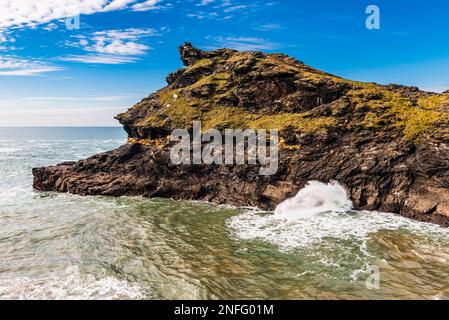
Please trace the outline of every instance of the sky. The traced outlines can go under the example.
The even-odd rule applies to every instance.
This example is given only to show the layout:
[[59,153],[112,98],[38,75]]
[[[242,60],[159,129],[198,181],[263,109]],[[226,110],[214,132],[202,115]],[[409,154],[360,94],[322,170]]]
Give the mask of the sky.
[[[113,118],[164,85],[166,75],[182,66],[177,48],[186,40],[205,50],[227,47],[236,49],[286,53],[316,68],[341,76],[356,80],[413,85],[428,91],[442,92],[449,89],[449,36],[447,20],[449,1],[441,0],[418,1],[404,0],[373,0],[369,1],[339,0],[266,0],[185,0],[0,0],[0,126],[113,126],[120,125]],[[369,5],[378,6],[380,13],[380,29],[367,29],[366,21],[370,14],[365,11]]]

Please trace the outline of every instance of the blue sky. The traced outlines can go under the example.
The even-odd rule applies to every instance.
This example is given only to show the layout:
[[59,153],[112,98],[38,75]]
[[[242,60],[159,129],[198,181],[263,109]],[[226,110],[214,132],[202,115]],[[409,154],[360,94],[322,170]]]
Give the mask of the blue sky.
[[[188,41],[203,49],[230,47],[242,50],[261,50],[267,52],[283,52],[295,57],[314,67],[342,76],[358,80],[415,85],[430,91],[443,91],[449,88],[449,37],[447,21],[449,2],[444,0],[414,1],[399,0],[387,1],[322,0],[318,1],[294,0],[265,1],[217,0],[160,1],[156,0],[39,0],[0,0],[0,126],[100,126],[119,125],[112,116],[125,110],[152,92],[165,85],[165,76],[182,65],[176,48],[182,43]],[[368,30],[365,26],[367,5],[377,5],[380,9],[381,30]],[[66,25],[66,18],[80,14],[80,28],[69,30]]]

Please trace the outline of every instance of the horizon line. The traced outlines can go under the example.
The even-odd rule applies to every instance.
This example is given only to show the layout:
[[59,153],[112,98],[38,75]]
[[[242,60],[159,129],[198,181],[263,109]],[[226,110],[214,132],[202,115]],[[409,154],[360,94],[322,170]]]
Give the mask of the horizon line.
[[19,128],[17,129],[24,128],[123,128],[123,126],[103,126],[89,125],[91,126],[86,125],[82,125],[76,126],[73,125],[69,126],[0,126],[0,128]]

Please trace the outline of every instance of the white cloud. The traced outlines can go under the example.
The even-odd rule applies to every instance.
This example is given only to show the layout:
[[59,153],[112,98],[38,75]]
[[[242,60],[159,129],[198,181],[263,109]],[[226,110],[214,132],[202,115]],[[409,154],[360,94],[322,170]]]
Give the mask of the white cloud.
[[144,29],[130,28],[132,29],[116,30],[111,30],[95,32],[88,38],[81,39],[80,44],[87,43],[83,49],[90,52],[94,52],[102,54],[127,55],[144,55],[150,48],[150,47],[142,43],[137,42],[144,38],[158,35],[156,29]]
[[235,49],[241,51],[257,51],[270,50],[274,50],[279,48],[279,44],[270,41],[270,40],[254,37],[216,37],[215,39],[218,47],[223,47]]
[[[136,1],[130,0],[116,0],[114,1],[107,1],[109,2],[101,11],[105,12],[110,11],[121,10],[128,7],[131,4]],[[93,0],[88,0],[91,1]]]
[[8,39],[5,34],[0,33],[0,43],[4,43],[8,41]]
[[240,4],[230,0],[223,0],[219,1],[215,0],[199,0],[195,7],[203,7],[208,6],[213,11],[206,11],[198,10],[188,11],[187,16],[191,18],[196,18],[200,20],[210,19],[211,20],[228,20],[232,18],[236,17],[237,13],[240,15],[249,13],[251,8],[255,8],[258,6],[255,4]]
[[51,65],[38,61],[19,58],[9,57],[0,57],[0,76],[36,76],[45,73],[51,72],[58,71],[62,70],[62,68]]
[[159,0],[149,0],[139,3],[133,5],[132,8],[135,11],[145,11],[157,9],[159,8],[158,6]]
[[280,24],[264,24],[257,27],[255,27],[255,30],[267,32],[269,31],[278,30],[282,29],[282,28]]
[[0,50],[13,50],[17,49],[11,44],[14,44],[16,41],[16,39],[11,36],[11,32],[6,30],[1,30],[0,28]]
[[129,56],[102,55],[69,55],[71,56],[60,57],[59,60],[69,62],[74,62],[90,64],[108,64],[115,65],[119,64],[132,63],[138,61],[139,59],[135,57]]
[[215,0],[201,0],[199,4],[196,5],[199,6],[205,6],[207,5],[215,2]]
[[58,25],[54,23],[50,23],[42,28],[47,31],[52,31],[58,29]]
[[213,19],[218,17],[218,13],[214,12],[209,12],[199,11],[197,12],[192,12],[187,14],[188,17],[191,18],[196,18],[200,20],[207,19]]
[[145,38],[157,36],[159,35],[155,29],[149,29],[129,28],[131,29],[98,31],[87,35],[83,35],[75,36],[76,41],[68,42],[67,45],[71,47],[78,47],[90,54],[84,55],[75,55],[62,57],[61,60],[72,62],[78,62],[96,64],[116,64],[129,63],[137,61],[139,56],[146,54],[152,48],[143,42]]
[[33,27],[37,25],[48,23],[52,21],[81,14],[88,15],[101,12],[129,9],[136,11],[145,11],[157,9],[162,0],[148,0],[144,1],[140,0],[60,0],[0,0],[0,29],[15,27],[28,26]]
[[236,5],[238,6],[233,6],[225,8],[223,11],[228,13],[237,11],[241,10],[246,9],[249,7],[245,5]]

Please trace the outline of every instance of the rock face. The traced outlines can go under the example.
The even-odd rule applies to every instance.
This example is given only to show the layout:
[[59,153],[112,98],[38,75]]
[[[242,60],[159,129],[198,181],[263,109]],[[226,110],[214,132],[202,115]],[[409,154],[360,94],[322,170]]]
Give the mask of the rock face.
[[[449,93],[435,94],[420,91],[416,88],[393,85],[386,86],[347,80],[314,69],[297,60],[281,54],[265,54],[258,52],[241,52],[225,49],[208,52],[199,50],[188,43],[180,47],[181,59],[186,67],[167,76],[168,86],[144,99],[126,112],[117,116],[129,136],[128,143],[118,149],[77,162],[60,164],[54,167],[33,169],[34,187],[39,190],[65,192],[88,195],[167,197],[186,200],[203,200],[223,204],[254,206],[272,210],[278,203],[294,195],[311,180],[326,182],[334,180],[346,186],[357,209],[391,212],[415,219],[449,226]],[[280,162],[278,173],[273,176],[260,176],[257,166],[197,165],[173,165],[169,159],[171,143],[168,138],[174,128],[191,128],[194,120],[202,120],[203,129],[250,128],[279,130],[281,139]]]

